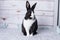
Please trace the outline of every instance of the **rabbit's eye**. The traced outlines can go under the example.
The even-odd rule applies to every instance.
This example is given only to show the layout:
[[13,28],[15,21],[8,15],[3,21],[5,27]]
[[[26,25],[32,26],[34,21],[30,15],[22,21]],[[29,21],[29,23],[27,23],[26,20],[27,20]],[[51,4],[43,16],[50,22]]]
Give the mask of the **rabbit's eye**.
[[26,15],[27,17],[31,16],[31,13],[27,13]]

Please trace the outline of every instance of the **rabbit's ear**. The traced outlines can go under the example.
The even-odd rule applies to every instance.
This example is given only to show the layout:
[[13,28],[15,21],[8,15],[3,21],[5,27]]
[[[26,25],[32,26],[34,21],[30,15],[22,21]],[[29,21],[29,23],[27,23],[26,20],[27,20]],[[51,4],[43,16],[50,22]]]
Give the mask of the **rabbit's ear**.
[[35,8],[37,3],[35,3],[32,7],[33,12]]
[[26,2],[26,6],[27,12],[30,8],[30,4],[27,0]]

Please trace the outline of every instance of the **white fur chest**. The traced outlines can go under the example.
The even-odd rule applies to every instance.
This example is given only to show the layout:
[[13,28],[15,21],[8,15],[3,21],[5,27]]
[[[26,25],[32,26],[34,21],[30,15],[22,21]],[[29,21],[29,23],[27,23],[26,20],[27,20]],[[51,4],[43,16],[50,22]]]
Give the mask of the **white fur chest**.
[[36,20],[29,20],[31,19],[25,20],[24,18],[23,24],[26,30],[29,30],[32,25],[35,21]]

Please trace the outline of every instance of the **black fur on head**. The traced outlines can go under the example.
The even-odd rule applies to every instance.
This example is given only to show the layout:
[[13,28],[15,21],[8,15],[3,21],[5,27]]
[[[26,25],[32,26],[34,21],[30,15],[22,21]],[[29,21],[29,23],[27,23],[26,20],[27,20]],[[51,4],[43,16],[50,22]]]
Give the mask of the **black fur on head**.
[[31,7],[30,8],[30,4],[27,0],[26,3],[26,7],[27,11],[25,17],[25,19],[33,19],[30,17],[32,12],[34,13],[34,10],[37,3],[36,3]]

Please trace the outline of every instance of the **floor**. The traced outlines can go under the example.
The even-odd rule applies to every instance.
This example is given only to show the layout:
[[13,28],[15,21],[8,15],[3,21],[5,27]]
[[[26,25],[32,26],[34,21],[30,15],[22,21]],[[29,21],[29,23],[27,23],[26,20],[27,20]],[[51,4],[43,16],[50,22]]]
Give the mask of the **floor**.
[[39,28],[37,32],[38,32],[38,34],[34,36],[28,36],[30,37],[25,36],[21,33],[20,29],[11,29],[13,28],[9,29],[11,28],[4,29],[0,29],[0,40],[60,40],[60,35],[55,32],[52,30],[48,28],[42,28],[44,27],[40,28]]

